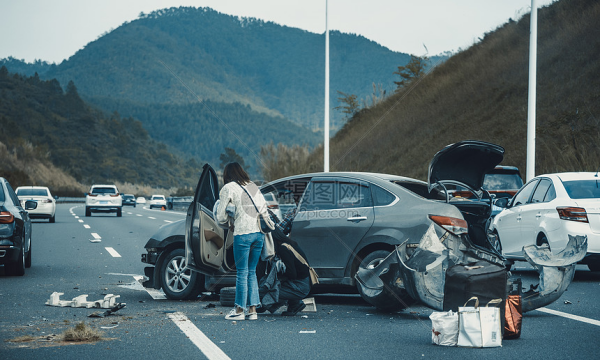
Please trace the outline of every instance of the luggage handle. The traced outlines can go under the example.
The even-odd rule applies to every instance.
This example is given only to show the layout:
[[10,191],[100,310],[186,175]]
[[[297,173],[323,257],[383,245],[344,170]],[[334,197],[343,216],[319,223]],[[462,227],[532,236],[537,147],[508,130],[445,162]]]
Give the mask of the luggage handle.
[[494,305],[495,304],[499,304],[503,301],[502,300],[501,298],[496,298],[498,299],[493,299],[489,301],[486,305],[487,308],[490,304]]
[[485,267],[481,265],[475,266],[467,266],[465,265],[464,267],[466,271],[477,269],[478,269]]
[[475,308],[478,308],[479,306],[479,301],[478,297],[474,296],[472,297],[468,300],[465,303],[463,307],[466,307],[468,303],[472,300],[473,300],[477,301],[475,303]]

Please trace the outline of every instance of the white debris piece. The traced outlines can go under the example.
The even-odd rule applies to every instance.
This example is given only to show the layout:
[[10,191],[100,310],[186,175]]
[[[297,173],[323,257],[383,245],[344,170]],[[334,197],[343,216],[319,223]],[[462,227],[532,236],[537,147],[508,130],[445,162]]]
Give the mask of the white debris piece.
[[87,295],[80,295],[74,298],[70,301],[60,300],[60,296],[65,294],[58,292],[53,292],[50,297],[50,298],[45,304],[50,306],[67,307],[74,307],[97,308],[104,308],[109,309],[115,307],[116,298],[120,297],[120,295],[116,295],[110,294],[105,295],[104,299],[93,301],[87,301]]

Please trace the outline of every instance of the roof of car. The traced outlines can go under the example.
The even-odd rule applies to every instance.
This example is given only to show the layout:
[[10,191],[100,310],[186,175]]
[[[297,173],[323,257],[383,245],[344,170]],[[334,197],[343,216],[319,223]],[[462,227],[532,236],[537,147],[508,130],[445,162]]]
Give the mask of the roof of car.
[[42,186],[20,186],[16,188],[18,189],[22,188],[39,189],[48,189],[48,187]]
[[377,179],[389,181],[395,180],[402,181],[423,182],[422,180],[390,174],[377,173],[367,172],[318,172],[316,173],[311,173],[295,175],[271,181],[271,182],[306,177],[346,177],[367,180]]
[[536,177],[551,176],[549,177],[555,176],[559,178],[563,181],[578,180],[600,180],[600,174],[596,172],[564,172],[562,173],[556,173],[539,175]]

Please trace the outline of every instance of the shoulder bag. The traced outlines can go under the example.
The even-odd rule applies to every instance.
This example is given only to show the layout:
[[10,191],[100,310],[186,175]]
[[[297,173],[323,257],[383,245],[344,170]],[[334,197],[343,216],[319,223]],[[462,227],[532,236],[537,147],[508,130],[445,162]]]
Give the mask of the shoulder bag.
[[290,244],[284,243],[282,245],[289,249],[295,256],[298,260],[309,268],[309,272],[311,283],[311,285],[319,284],[318,275],[314,269],[307,263],[306,259],[295,250]]

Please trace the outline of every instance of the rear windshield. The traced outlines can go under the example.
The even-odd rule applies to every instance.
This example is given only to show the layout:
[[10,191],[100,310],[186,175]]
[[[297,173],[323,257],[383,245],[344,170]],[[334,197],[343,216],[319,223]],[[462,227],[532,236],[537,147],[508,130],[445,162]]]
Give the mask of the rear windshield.
[[575,199],[585,199],[600,198],[600,180],[576,180],[574,181],[564,181],[563,183],[566,190],[570,198]]
[[115,188],[107,187],[95,187],[97,188],[93,188],[91,193],[94,194],[116,194],[117,192]]
[[483,188],[487,190],[516,190],[521,188],[523,184],[522,180],[518,174],[486,174],[484,180]]
[[152,195],[152,200],[163,200],[165,199],[164,196],[160,195],[156,196],[157,195],[153,196]]
[[134,199],[134,196],[132,195],[124,195],[123,198],[126,199]]
[[23,188],[17,190],[16,193],[19,196],[48,196],[48,193],[46,189],[39,189]]

